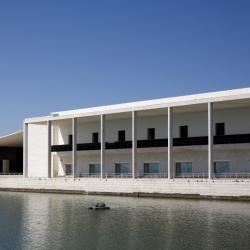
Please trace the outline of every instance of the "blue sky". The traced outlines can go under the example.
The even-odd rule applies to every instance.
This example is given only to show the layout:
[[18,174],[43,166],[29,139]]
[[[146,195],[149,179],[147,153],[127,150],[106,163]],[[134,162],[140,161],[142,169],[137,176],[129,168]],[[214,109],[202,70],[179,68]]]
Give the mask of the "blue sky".
[[0,125],[0,135],[22,129],[22,121],[25,117],[40,116],[55,111],[140,100],[243,87],[250,87],[250,1],[238,0],[206,0],[175,0],[171,1],[145,0],[107,0],[75,1],[52,0],[22,1],[2,0],[0,4],[0,76],[1,96],[0,100],[2,121]]

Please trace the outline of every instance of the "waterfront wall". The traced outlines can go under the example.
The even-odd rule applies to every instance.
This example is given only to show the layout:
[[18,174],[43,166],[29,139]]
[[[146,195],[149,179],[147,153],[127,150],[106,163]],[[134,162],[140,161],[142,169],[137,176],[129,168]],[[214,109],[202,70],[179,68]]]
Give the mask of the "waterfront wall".
[[45,192],[58,192],[73,193],[96,194],[128,195],[134,196],[179,197],[195,198],[224,199],[250,200],[250,180],[237,180],[233,179],[229,180],[214,180],[180,179],[169,180],[165,179],[109,179],[89,178],[39,178],[7,177],[0,177],[0,190],[30,191]]

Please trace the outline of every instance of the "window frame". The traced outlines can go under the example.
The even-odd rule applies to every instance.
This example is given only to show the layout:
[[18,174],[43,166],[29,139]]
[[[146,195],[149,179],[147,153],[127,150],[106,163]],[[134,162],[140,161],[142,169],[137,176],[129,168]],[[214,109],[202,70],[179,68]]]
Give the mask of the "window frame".
[[[122,142],[126,141],[126,130],[118,130],[118,142]],[[124,135],[122,134],[120,133],[124,133]],[[122,137],[121,139],[121,135],[123,135]]]
[[[189,136],[188,129],[188,125],[183,125],[179,126],[179,137],[182,138],[188,138]],[[181,130],[184,129],[185,127],[186,131]],[[183,136],[183,132],[185,132],[184,134]]]
[[[155,128],[148,128],[147,131],[147,140],[155,140]],[[151,135],[153,135],[152,137],[151,139]],[[153,134],[151,134],[152,131]]]

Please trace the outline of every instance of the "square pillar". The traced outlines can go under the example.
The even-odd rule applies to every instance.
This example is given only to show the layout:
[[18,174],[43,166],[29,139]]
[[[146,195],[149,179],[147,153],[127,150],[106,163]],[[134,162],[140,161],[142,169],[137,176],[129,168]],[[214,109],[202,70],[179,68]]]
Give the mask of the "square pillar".
[[168,107],[168,179],[174,178],[173,177],[173,144],[173,111],[173,107]]
[[132,111],[132,177],[133,179],[136,178],[136,174],[135,176],[136,170],[136,162],[137,158],[136,160],[137,146],[137,113],[136,111]]
[[100,152],[101,156],[100,154],[101,162],[101,180],[104,176],[105,164],[105,118],[106,118],[104,114],[102,114],[100,118],[101,120],[101,148]]
[[51,178],[51,121],[47,121],[48,138],[48,178]]
[[208,179],[212,179],[213,177],[213,103],[209,102],[208,105]]
[[75,178],[77,175],[77,118],[72,118],[72,161],[73,177]]
[[27,178],[28,176],[28,123],[24,123],[23,128],[23,177]]

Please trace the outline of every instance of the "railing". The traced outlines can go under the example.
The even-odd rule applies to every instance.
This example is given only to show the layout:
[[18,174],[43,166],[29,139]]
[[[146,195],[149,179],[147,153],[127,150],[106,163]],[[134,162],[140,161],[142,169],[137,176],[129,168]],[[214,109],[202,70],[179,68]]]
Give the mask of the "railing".
[[177,173],[179,174],[175,174],[175,178],[208,178],[208,173]]
[[218,136],[214,136],[214,144],[228,144],[245,143],[250,143],[250,134],[237,134],[235,135],[230,135]]
[[108,149],[123,149],[132,148],[132,141],[123,141],[119,142],[120,141],[116,142],[111,142],[113,143],[106,142],[105,144],[105,148]]
[[4,173],[3,172],[1,173],[0,174],[2,176],[8,175],[6,176],[13,175],[23,175],[23,173],[14,173],[16,172]]
[[[246,143],[250,143],[250,134],[237,134],[235,135],[214,136],[214,144],[227,144]],[[204,145],[208,145],[208,136],[199,136],[201,137],[173,138],[173,146],[187,146]],[[140,148],[163,147],[168,147],[168,139],[155,139],[153,140],[137,140],[137,147]],[[125,149],[132,148],[132,141],[125,141],[119,142],[105,142],[105,149]],[[102,144],[98,143],[82,143],[77,145],[77,150],[100,150]],[[72,151],[72,145],[67,144],[67,145],[51,145],[51,151],[54,152],[68,151]]]
[[106,176],[109,178],[132,178],[132,173],[113,173],[109,175]]
[[51,148],[51,152],[59,152],[68,151],[72,151],[72,145],[67,144],[65,145],[52,145]]
[[98,178],[102,175],[99,173],[79,173],[78,172],[77,177],[87,177]]
[[80,143],[82,144],[77,144],[77,149],[78,151],[87,150],[85,151],[90,150],[100,150],[101,146],[101,144],[99,143]]
[[140,148],[156,147],[167,147],[168,145],[168,139],[155,139],[153,140],[138,140],[137,143],[137,147]]
[[250,173],[215,173],[214,175],[213,173],[214,178],[228,178],[226,179],[230,178],[237,179],[250,178]]
[[198,137],[194,137],[180,138],[174,138],[173,141],[173,146],[182,146],[199,145],[207,145],[208,143],[208,137],[206,136],[202,136]]
[[145,173],[141,176],[138,177],[140,178],[168,178],[168,174],[166,173]]

